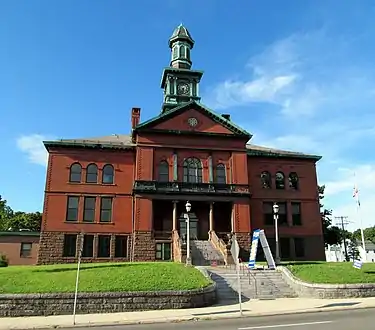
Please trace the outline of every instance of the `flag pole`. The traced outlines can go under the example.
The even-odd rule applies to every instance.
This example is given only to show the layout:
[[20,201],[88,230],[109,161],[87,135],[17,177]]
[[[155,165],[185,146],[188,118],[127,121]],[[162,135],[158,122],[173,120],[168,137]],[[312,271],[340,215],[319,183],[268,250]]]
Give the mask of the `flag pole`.
[[359,220],[360,226],[361,238],[362,242],[362,246],[364,253],[364,260],[362,261],[367,261],[366,249],[365,242],[363,225],[363,221],[362,220],[360,206],[359,191],[356,179],[356,175],[354,172],[355,181],[354,194],[355,199],[356,197],[357,216],[357,220]]

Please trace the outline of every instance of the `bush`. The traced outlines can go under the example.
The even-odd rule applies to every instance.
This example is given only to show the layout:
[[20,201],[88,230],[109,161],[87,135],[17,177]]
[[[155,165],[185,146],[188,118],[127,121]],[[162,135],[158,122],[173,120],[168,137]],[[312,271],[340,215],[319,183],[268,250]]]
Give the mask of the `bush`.
[[7,267],[8,265],[8,260],[6,256],[7,255],[1,254],[0,254],[0,267]]

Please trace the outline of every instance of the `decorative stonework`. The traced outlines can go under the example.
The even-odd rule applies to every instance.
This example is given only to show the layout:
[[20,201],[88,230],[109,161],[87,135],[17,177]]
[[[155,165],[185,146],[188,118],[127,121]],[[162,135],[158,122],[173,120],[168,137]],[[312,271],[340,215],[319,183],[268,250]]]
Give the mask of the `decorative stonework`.
[[240,247],[240,256],[239,256],[241,260],[245,261],[249,260],[250,244],[250,233],[235,233],[237,241]]
[[295,277],[287,268],[283,267],[277,267],[282,274],[283,278],[290,287],[296,292],[299,297],[309,298],[328,299],[356,298],[365,297],[375,297],[375,283],[353,284],[330,284],[308,283],[301,280]]
[[155,241],[152,235],[152,232],[141,232],[139,231],[135,233],[134,246],[134,250],[133,248],[134,253],[133,258],[134,261],[154,261],[155,259]]
[[[216,284],[211,284],[205,288],[186,291],[135,292],[90,293],[82,293],[78,295],[77,306],[77,314],[108,313],[151,310],[170,309],[197,308],[210,306],[216,303]],[[53,294],[8,294],[0,295],[0,317],[38,316],[59,315],[67,315],[72,314],[74,301],[74,293],[63,293],[57,294]]]

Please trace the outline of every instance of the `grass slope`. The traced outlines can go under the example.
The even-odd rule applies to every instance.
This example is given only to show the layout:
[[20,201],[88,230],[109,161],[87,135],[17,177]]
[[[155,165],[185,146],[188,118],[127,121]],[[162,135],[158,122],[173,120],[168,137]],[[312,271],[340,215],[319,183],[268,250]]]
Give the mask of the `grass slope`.
[[352,262],[306,262],[304,263],[289,263],[284,264],[296,277],[304,281],[311,283],[338,284],[374,283],[375,283],[375,263],[364,263],[362,269],[355,269]]
[[[127,291],[151,291],[174,290],[185,290],[206,287],[210,282],[197,269],[172,262],[164,263],[154,262],[156,263],[119,263],[85,264],[81,265],[79,292],[104,292]],[[77,265],[70,264],[68,265],[38,266],[13,266],[4,268],[0,268],[0,293],[35,293],[74,292],[75,288],[76,273]]]

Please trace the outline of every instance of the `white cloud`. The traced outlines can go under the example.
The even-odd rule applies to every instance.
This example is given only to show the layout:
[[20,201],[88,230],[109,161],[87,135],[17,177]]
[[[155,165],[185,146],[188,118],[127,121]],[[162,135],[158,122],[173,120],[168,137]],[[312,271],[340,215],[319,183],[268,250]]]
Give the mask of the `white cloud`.
[[49,139],[47,137],[42,135],[36,134],[32,134],[30,135],[24,135],[19,137],[16,142],[19,149],[27,155],[29,161],[32,163],[45,166],[47,165],[48,158],[48,154],[42,142]]
[[[365,226],[375,225],[375,217],[371,208],[375,198],[375,157],[369,151],[375,143],[375,114],[372,107],[375,102],[375,74],[369,61],[364,60],[362,45],[371,42],[371,38],[365,42],[364,37],[359,41],[353,36],[335,35],[322,30],[304,33],[298,33],[273,43],[262,52],[251,57],[242,74],[235,74],[242,79],[232,79],[217,84],[205,97],[211,105],[221,108],[233,108],[234,116],[236,111],[241,112],[241,120],[246,129],[254,134],[253,143],[276,148],[312,153],[322,155],[323,159],[317,164],[319,182],[326,185],[324,205],[334,210],[335,215],[348,216],[352,222],[351,229],[359,228],[356,212],[356,205],[352,196],[355,172],[360,190],[362,216]],[[247,105],[251,111],[251,104],[256,102],[273,105],[260,114],[235,108]],[[259,103],[255,110],[261,111]]]

